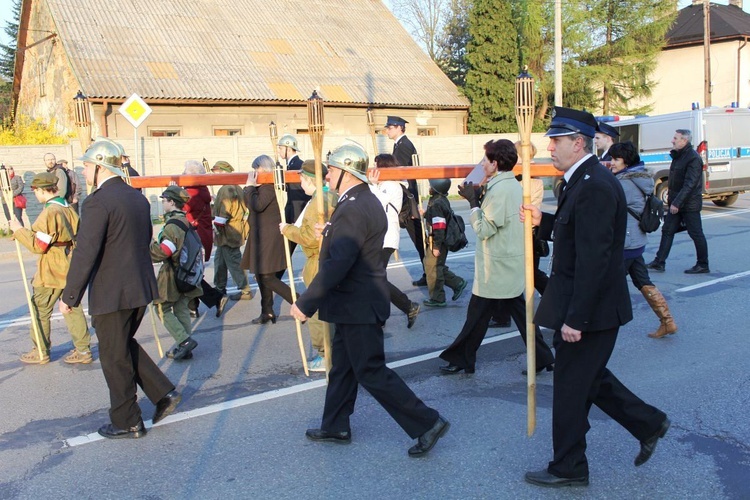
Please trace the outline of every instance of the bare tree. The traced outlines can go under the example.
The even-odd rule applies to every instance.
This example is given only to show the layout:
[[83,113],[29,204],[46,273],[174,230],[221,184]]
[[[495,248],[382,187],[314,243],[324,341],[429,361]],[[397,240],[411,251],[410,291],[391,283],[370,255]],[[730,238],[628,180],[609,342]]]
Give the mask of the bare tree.
[[428,54],[433,61],[438,61],[443,57],[445,48],[442,40],[444,31],[443,27],[449,14],[450,0],[391,0],[392,10],[396,16]]

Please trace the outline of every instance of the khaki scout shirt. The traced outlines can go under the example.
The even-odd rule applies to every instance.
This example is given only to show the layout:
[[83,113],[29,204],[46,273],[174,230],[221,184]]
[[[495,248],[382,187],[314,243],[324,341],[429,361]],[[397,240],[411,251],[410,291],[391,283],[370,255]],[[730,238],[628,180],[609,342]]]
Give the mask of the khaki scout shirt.
[[55,197],[47,202],[30,229],[24,228],[14,232],[14,238],[27,248],[33,253],[41,255],[32,283],[33,287],[40,287],[60,289],[65,288],[73,247],[78,229],[79,217],[63,198]]
[[244,202],[243,191],[239,186],[233,185],[225,185],[220,188],[215,198],[213,210],[214,220],[215,236],[214,243],[218,246],[225,246],[233,248],[238,248],[243,246],[249,231],[247,220],[248,212]]

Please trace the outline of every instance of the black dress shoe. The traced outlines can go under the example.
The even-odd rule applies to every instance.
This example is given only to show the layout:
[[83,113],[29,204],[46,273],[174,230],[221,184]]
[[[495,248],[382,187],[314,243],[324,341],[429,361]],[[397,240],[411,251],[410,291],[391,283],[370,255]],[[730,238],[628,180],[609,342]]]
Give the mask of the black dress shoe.
[[708,267],[706,266],[702,266],[697,264],[691,268],[684,271],[685,274],[698,274],[709,273],[710,271]]
[[649,263],[646,267],[651,270],[658,272],[665,272],[665,264],[657,261],[655,258],[653,261]]
[[193,349],[197,347],[198,343],[190,337],[179,344],[175,348],[171,350],[166,353],[166,357],[178,361],[192,358],[191,354]]
[[526,482],[539,486],[555,488],[571,486],[588,486],[589,482],[588,476],[585,476],[573,478],[566,478],[557,476],[550,473],[545,469],[544,470],[532,472],[527,472],[525,475]]
[[320,429],[308,429],[305,434],[309,440],[323,442],[331,442],[341,444],[349,444],[351,441],[351,432],[349,431],[333,432]]
[[[550,363],[550,364],[541,367],[537,367],[536,371],[536,375],[546,370],[548,372],[552,372],[554,369],[554,363]],[[523,371],[522,369],[522,375],[526,376],[527,374],[528,376],[528,371],[524,369]]]
[[407,328],[410,329],[414,324],[416,320],[420,310],[420,306],[417,302],[412,302],[407,316],[408,319],[407,324]]
[[138,438],[145,436],[147,432],[141,420],[138,425],[125,429],[120,429],[111,424],[105,425],[98,429],[98,433],[102,436],[109,439]]
[[408,455],[411,457],[417,457],[422,456],[432,449],[439,439],[446,434],[450,427],[450,423],[442,417],[438,415],[438,419],[431,429],[418,438],[417,443],[408,450]]
[[441,366],[440,369],[443,373],[450,374],[457,374],[462,371],[468,374],[472,374],[475,373],[475,367],[473,366],[465,368],[454,364],[450,364],[445,366]]
[[221,316],[227,303],[229,299],[229,297],[225,294],[223,294],[219,300],[219,302],[216,307],[216,316],[217,318]]
[[253,324],[265,324],[269,322],[273,324],[275,324],[277,319],[276,315],[272,313],[268,314],[262,314],[257,318],[254,319],[250,322]]
[[670,419],[666,418],[665,419],[657,432],[649,439],[640,443],[641,447],[639,454],[636,457],[634,461],[635,466],[639,466],[647,462],[654,452],[659,439],[664,437],[671,424]]
[[422,287],[428,286],[427,284],[426,275],[423,274],[423,275],[419,280],[411,282],[413,286]]
[[162,420],[173,412],[180,402],[182,397],[180,393],[175,390],[173,390],[157,402],[156,409],[152,418],[152,423],[155,424]]

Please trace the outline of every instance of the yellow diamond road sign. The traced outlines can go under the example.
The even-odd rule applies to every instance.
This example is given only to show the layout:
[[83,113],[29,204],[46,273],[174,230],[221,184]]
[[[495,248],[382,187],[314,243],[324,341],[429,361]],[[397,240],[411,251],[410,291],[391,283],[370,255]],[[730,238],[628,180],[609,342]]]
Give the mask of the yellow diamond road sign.
[[133,94],[120,106],[118,110],[121,115],[123,115],[134,128],[138,128],[152,112],[152,110],[142,98],[136,94]]

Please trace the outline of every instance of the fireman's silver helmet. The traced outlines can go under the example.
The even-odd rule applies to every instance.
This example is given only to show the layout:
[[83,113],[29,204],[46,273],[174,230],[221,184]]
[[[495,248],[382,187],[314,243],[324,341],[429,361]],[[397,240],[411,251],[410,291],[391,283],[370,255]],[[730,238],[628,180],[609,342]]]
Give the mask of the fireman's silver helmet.
[[332,151],[327,160],[328,167],[335,167],[351,174],[364,182],[368,183],[367,172],[369,160],[368,156],[363,147],[357,144],[352,141],[345,144]]
[[125,175],[122,169],[122,156],[121,149],[114,141],[104,139],[93,142],[83,155],[77,159],[80,161],[88,162],[103,166],[113,173],[122,177]]
[[279,139],[277,146],[284,147],[289,147],[295,151],[299,151],[298,143],[296,138],[290,134],[286,134]]

